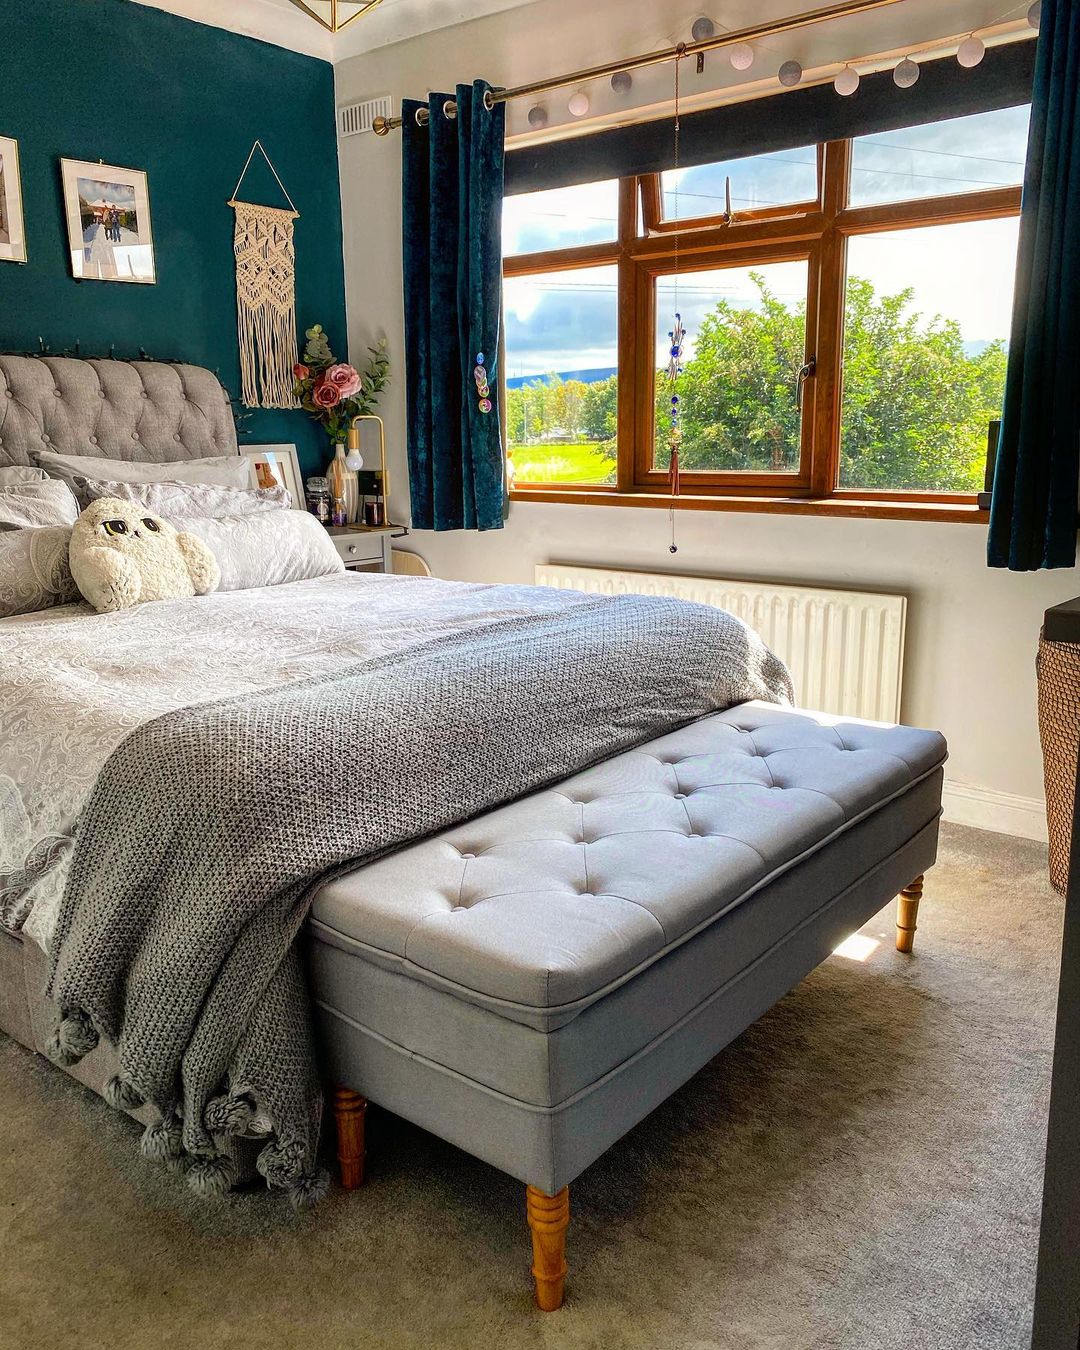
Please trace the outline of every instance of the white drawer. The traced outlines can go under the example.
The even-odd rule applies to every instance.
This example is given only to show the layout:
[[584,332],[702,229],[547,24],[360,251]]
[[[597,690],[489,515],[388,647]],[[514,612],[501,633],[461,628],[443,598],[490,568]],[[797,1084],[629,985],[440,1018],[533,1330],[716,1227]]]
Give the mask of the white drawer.
[[358,532],[330,536],[345,565],[363,564],[383,561],[383,536],[379,534],[370,534]]

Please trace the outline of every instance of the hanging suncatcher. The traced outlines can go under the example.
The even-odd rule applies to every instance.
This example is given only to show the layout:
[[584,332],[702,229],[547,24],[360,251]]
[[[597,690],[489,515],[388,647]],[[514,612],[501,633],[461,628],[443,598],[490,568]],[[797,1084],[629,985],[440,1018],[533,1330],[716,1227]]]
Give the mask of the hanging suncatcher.
[[[299,406],[293,391],[293,369],[298,352],[295,300],[294,220],[300,216],[259,139],[255,140],[229,203],[235,210],[234,248],[236,267],[238,333],[243,403],[248,407],[293,408]],[[290,206],[289,211],[235,199],[256,149],[262,153]]]
[[[686,335],[679,306],[679,236],[676,232],[673,266],[674,296],[674,325],[669,332],[669,361],[667,371],[667,380],[669,392],[669,484],[670,498],[669,513],[671,536],[669,551],[673,554],[679,550],[676,539],[675,507],[680,491],[680,453],[682,434],[680,419],[680,377],[682,373]],[[678,221],[679,162],[680,140],[680,67],[682,55],[681,49],[675,58],[673,149],[674,217]]]

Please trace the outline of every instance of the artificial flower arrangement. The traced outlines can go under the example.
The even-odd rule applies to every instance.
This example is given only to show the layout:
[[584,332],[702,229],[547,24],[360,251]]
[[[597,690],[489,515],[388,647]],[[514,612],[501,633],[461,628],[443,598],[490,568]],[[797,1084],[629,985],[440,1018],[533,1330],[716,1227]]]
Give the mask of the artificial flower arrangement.
[[369,359],[362,373],[348,363],[336,362],[323,327],[317,323],[304,333],[307,340],[301,361],[294,366],[294,392],[302,407],[324,426],[332,444],[344,443],[352,418],[373,412],[379,395],[387,386],[389,378],[389,362],[384,342],[369,348]]

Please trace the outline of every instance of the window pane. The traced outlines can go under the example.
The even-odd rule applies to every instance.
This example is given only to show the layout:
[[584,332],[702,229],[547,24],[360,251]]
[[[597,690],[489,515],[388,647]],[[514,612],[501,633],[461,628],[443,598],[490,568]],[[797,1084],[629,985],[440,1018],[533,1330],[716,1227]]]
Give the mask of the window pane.
[[853,206],[927,198],[1022,184],[1030,107],[1023,105],[854,139],[850,201]]
[[616,240],[618,231],[618,180],[608,180],[603,182],[508,196],[503,201],[502,230],[504,255],[514,255]]
[[610,266],[504,279],[506,341],[507,431],[509,461],[515,482],[614,484],[616,461],[617,314],[617,268]]
[[1019,220],[1015,217],[858,236],[849,240],[841,440],[840,486],[875,489],[980,491],[983,484],[988,422],[1001,415]]
[[657,282],[656,401],[654,468],[665,472],[669,463],[670,389],[667,373],[669,333],[677,309],[688,333],[684,346],[684,370],[679,382],[682,440],[680,463],[684,471],[796,472],[800,466],[801,420],[797,399],[798,373],[805,360],[805,317],[809,263],[804,260],[681,274],[676,288],[674,277],[662,277]]
[[725,209],[725,178],[731,177],[732,208],[735,212],[816,201],[818,194],[817,147],[801,148],[681,169],[661,173],[662,213],[665,220],[681,220],[722,214]]

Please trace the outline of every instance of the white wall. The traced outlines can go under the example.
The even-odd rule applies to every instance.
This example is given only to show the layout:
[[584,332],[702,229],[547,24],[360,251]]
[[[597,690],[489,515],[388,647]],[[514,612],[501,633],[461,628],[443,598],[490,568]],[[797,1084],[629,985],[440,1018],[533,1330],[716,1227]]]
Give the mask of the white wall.
[[[680,513],[678,557],[668,554],[667,513],[655,509],[514,504],[506,529],[481,535],[415,533],[408,544],[426,557],[437,575],[454,579],[530,581],[536,562],[555,561],[903,591],[910,601],[903,709],[904,720],[943,730],[951,746],[947,808],[952,818],[1018,833],[1039,835],[1042,788],[1036,719],[1034,653],[1043,609],[1080,591],[1080,578],[1073,571],[1017,576],[985,567],[985,529],[975,526],[702,512]],[[382,93],[417,96],[479,76],[508,85],[662,44],[678,24],[645,0],[549,0],[427,35],[337,65],[338,104]],[[388,337],[395,381],[383,407],[391,455],[392,508],[396,519],[408,519],[404,431],[400,170],[399,141],[366,135],[343,140],[341,148],[347,296],[353,354],[379,333]],[[694,13],[679,11],[676,18],[688,25]]]

